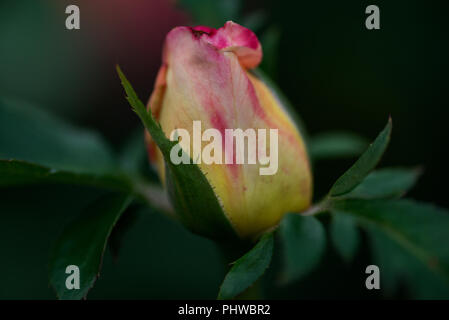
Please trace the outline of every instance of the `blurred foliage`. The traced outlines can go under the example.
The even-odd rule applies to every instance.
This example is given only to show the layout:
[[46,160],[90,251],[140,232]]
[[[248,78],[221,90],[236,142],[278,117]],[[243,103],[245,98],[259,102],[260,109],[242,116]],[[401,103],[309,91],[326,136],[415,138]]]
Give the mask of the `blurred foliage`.
[[386,198],[401,197],[415,185],[421,173],[419,169],[391,168],[382,168],[372,172],[356,187],[350,192],[343,197],[348,198],[371,199],[382,198]]
[[345,200],[334,203],[332,210],[341,211],[354,216],[360,225],[367,228],[372,239],[375,260],[385,277],[382,278],[388,292],[394,290],[399,282],[406,281],[407,286],[410,287],[415,298],[440,299],[449,297],[449,246],[448,248],[449,211],[426,204],[417,203],[412,200]]
[[108,146],[98,133],[83,129],[79,129],[64,123],[38,108],[23,102],[0,99],[0,158],[7,159],[9,158],[34,162],[60,170],[64,169],[79,172],[95,172],[110,171],[114,166],[114,159]]
[[353,157],[360,155],[368,146],[367,140],[353,133],[341,132],[328,132],[324,133],[318,134],[311,138],[310,156],[314,161],[322,159]]
[[[139,209],[137,221],[132,225],[122,243],[119,259],[114,263],[110,249],[106,250],[100,277],[89,295],[89,299],[107,298],[124,299],[154,298],[163,299],[215,299],[224,272],[219,255],[215,247],[210,241],[192,234],[178,224],[174,223],[165,217],[148,209]],[[75,220],[84,209],[105,193],[96,189],[70,186],[41,186],[36,187],[0,188],[0,238],[3,263],[0,266],[1,282],[0,299],[55,299],[55,293],[51,288],[48,281],[48,264],[50,253],[62,231],[62,227]]]
[[208,26],[218,28],[222,26],[226,21],[230,20],[237,21],[239,17],[241,8],[241,0],[178,0],[179,5],[187,10],[192,14],[195,24]]
[[0,75],[0,95],[8,97],[19,97],[23,100],[31,101],[64,117],[77,118],[91,106],[82,102],[87,100],[86,96],[92,95],[94,88],[78,84],[85,79],[85,73],[94,63],[92,53],[82,41],[86,40],[78,34],[71,34],[63,27],[65,15],[56,13],[48,1],[38,0],[3,0],[0,4],[0,58],[2,71]]
[[[85,212],[65,230],[64,231],[61,238],[57,241],[54,251],[50,260],[50,283],[55,290],[59,299],[81,299],[86,297],[88,292],[93,286],[98,276],[104,252],[110,235],[121,215],[129,205],[132,199],[131,197],[124,195],[119,195],[109,194],[100,198],[87,208]],[[69,290],[66,286],[68,276],[66,268],[71,265],[75,265],[79,269],[80,281],[78,290]]]
[[318,264],[321,260],[326,246],[326,238],[325,231],[320,221],[313,217],[303,217],[296,214],[288,214],[283,219],[280,225],[280,234],[284,248],[285,266],[280,281],[286,283],[295,281],[311,272]]
[[360,238],[359,231],[356,227],[354,219],[348,215],[342,214],[338,212],[334,212],[332,216],[332,220],[330,226],[330,234],[333,244],[346,263],[351,263],[354,257],[359,246]]
[[263,48],[263,57],[262,62],[260,66],[272,79],[277,80],[277,64],[279,51],[280,31],[276,26],[271,26],[264,32],[260,40]]

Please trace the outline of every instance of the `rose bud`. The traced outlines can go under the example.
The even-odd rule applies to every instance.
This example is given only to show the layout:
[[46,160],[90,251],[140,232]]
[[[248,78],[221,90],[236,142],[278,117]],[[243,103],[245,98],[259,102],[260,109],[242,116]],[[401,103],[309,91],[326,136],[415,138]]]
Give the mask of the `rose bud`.
[[[285,213],[302,211],[310,205],[312,193],[312,180],[310,166],[304,142],[299,131],[278,98],[263,81],[249,71],[258,66],[262,58],[262,48],[255,34],[250,30],[230,21],[218,30],[202,26],[194,27],[178,27],[169,32],[166,38],[163,51],[163,59],[149,103],[153,115],[158,121],[167,137],[173,140],[173,132],[180,135],[179,145],[199,167],[211,185],[224,212],[237,234],[242,238],[253,238],[277,225]],[[164,160],[160,152],[147,134],[147,141],[151,161],[156,164],[160,176],[163,181],[165,176]],[[254,130],[256,136],[249,134],[244,136],[245,145],[234,140],[228,129]],[[241,149],[245,155],[242,164]],[[213,141],[215,148],[210,146]]]

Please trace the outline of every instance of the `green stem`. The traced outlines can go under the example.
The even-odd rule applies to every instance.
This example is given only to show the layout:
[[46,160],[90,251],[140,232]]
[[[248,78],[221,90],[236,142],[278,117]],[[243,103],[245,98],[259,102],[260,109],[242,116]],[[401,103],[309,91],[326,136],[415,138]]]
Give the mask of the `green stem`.
[[304,216],[309,216],[318,214],[324,212],[328,209],[329,202],[329,198],[327,197],[326,196],[323,200],[314,205],[313,205],[307,210],[301,213],[300,214]]

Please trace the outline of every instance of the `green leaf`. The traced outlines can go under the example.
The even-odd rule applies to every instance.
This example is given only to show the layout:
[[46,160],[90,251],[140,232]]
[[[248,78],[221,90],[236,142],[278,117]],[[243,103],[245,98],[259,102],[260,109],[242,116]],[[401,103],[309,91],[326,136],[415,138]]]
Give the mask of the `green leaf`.
[[75,172],[98,172],[114,171],[116,166],[109,148],[98,134],[83,129],[79,129],[65,123],[61,120],[23,102],[1,99],[0,104],[0,159],[17,159],[36,163],[60,170],[67,170]]
[[[103,189],[135,194],[140,198],[150,202],[155,207],[165,211],[169,210],[165,196],[158,187],[150,185],[134,172],[131,154],[139,153],[138,146],[133,146],[135,152],[129,154],[122,159],[123,170],[113,158],[106,143],[96,134],[86,130],[76,128],[67,124],[63,121],[23,102],[0,99],[0,186],[15,186],[31,184],[60,184],[90,186]],[[145,152],[142,133],[141,140],[142,152]]]
[[134,110],[140,118],[164,156],[166,167],[166,182],[168,191],[179,218],[188,228],[194,232],[213,239],[237,240],[238,238],[215,195],[214,192],[207,179],[196,164],[182,164],[176,165],[171,162],[170,157],[171,148],[177,144],[177,142],[170,141],[165,135],[162,129],[137,96],[131,85],[118,66],[117,71],[121,79],[124,88],[127,94],[127,99]]
[[353,133],[343,132],[326,132],[310,138],[310,155],[313,160],[317,160],[333,158],[343,158],[359,156],[361,154],[365,151],[369,143],[366,139],[359,136]]
[[273,233],[268,233],[263,235],[257,244],[247,253],[236,261],[233,265],[231,269],[227,274],[220,288],[218,299],[229,299],[233,298],[248,288],[261,277],[270,264],[272,256],[274,243],[273,237]]
[[241,0],[180,0],[179,3],[182,7],[188,10],[193,17],[195,24],[204,25],[216,28],[222,27],[226,21],[231,20],[238,22],[238,20],[241,7]]
[[385,168],[371,172],[355,189],[343,196],[346,198],[354,198],[367,199],[384,198],[399,197],[405,194],[417,181],[421,173],[421,169],[389,168]]
[[112,231],[109,237],[108,244],[112,257],[115,263],[117,261],[121,252],[124,240],[128,235],[132,228],[133,229],[139,218],[139,216],[142,210],[142,206],[136,203],[130,205],[126,210],[126,214],[121,215],[115,226]]
[[[123,195],[107,195],[99,199],[90,206],[86,210],[80,217],[66,228],[57,243],[50,261],[50,283],[56,291],[58,298],[63,299],[78,299],[85,298],[88,292],[93,285],[99,274],[103,254],[110,234],[118,219],[130,203],[131,199],[127,196]],[[66,288],[66,280],[69,275],[65,273],[68,265],[74,265],[78,267],[80,272],[80,289],[76,290],[74,289],[70,290]]]
[[64,170],[60,170],[20,160],[0,160],[0,186],[4,187],[21,185],[38,184],[66,184],[90,186],[112,190],[131,192],[133,191],[133,183],[124,175],[118,174],[103,174],[81,173],[77,173]]
[[396,242],[387,235],[374,227],[367,225],[364,226],[368,234],[374,263],[379,267],[381,276],[380,283],[381,290],[384,291],[387,296],[392,296],[395,292],[401,282],[405,280],[404,276],[409,270],[408,264],[416,259],[412,257],[410,258],[406,251]]
[[57,185],[59,184],[85,186],[131,194],[143,201],[148,203],[152,207],[164,213],[171,212],[172,210],[165,193],[160,187],[137,179],[137,178],[132,179],[128,176],[120,172],[112,173],[101,173],[97,174],[91,173],[78,173],[51,168],[28,162],[16,160],[0,160],[0,187],[4,187],[45,184],[50,185]]
[[401,284],[407,285],[409,294],[414,298],[419,299],[449,299],[449,286],[439,275],[432,272],[414,256],[386,234],[373,227],[367,227],[368,234],[371,246],[374,263],[379,267],[381,274],[380,283],[381,281],[381,290],[388,296],[392,297],[397,291]]
[[355,254],[359,245],[360,237],[358,229],[353,217],[343,213],[337,212],[333,212],[332,218],[330,226],[330,235],[333,243],[336,249],[345,261],[348,263],[352,261]]
[[[376,232],[381,233],[391,241],[412,257],[425,269],[434,275],[438,275],[446,285],[444,286],[449,286],[449,211],[444,209],[438,208],[432,205],[419,203],[411,200],[399,199],[401,200],[346,200],[334,201],[331,205],[334,210],[342,211],[355,217],[360,225]],[[403,271],[407,270],[406,264]],[[392,259],[398,259],[400,258],[390,257]]]
[[362,182],[372,169],[376,166],[387,147],[390,139],[392,124],[391,118],[389,118],[387,125],[375,140],[354,164],[351,168],[350,168],[335,182],[330,191],[330,196],[339,196],[349,192]]
[[325,250],[326,241],[325,236],[325,231],[320,221],[311,216],[303,216],[291,213],[286,215],[281,222],[279,231],[284,249],[284,254],[285,266],[283,274],[281,276],[281,282],[285,283],[297,280],[310,272],[319,262]]

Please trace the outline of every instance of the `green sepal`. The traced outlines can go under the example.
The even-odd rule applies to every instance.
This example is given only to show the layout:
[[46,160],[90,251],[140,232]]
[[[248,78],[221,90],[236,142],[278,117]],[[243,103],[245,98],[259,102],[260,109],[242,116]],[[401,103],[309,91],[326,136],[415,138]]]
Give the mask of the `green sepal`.
[[193,232],[215,240],[224,241],[238,241],[237,235],[225,214],[223,209],[206,177],[197,165],[190,161],[190,164],[181,163],[177,165],[173,164],[170,159],[170,150],[179,142],[170,141],[166,136],[161,127],[154,118],[151,112],[148,112],[143,103],[140,101],[131,85],[117,65],[117,71],[127,95],[127,99],[133,109],[138,115],[154,141],[160,150],[165,160],[166,184],[170,198],[175,208],[177,215],[182,223],[186,226]]

